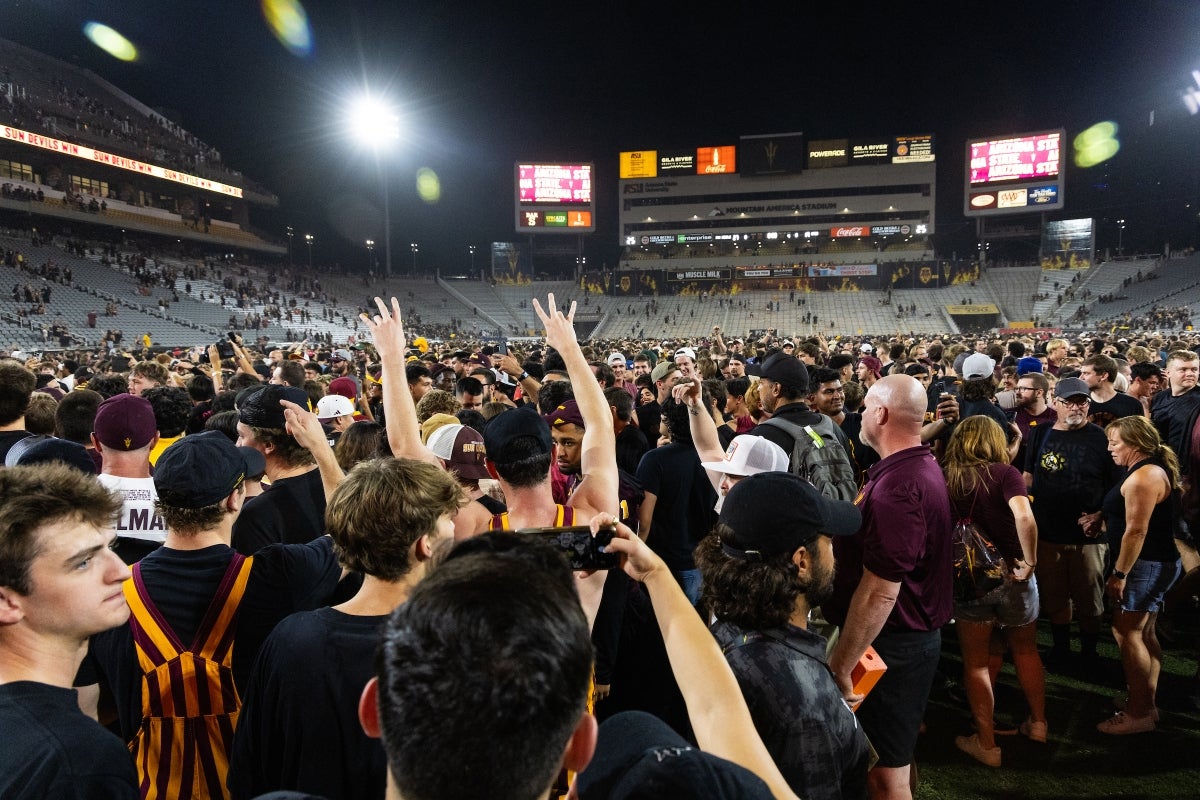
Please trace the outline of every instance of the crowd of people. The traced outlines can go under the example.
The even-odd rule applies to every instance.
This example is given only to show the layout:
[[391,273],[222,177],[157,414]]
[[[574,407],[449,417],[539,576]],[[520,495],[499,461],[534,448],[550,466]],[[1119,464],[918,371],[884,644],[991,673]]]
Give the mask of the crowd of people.
[[[1107,618],[1125,673],[1099,735],[1139,734],[1158,728],[1159,618],[1200,565],[1188,526],[1200,515],[1193,440],[1200,417],[1198,341],[1175,337],[831,337],[729,336],[718,328],[702,339],[578,340],[574,303],[565,306],[531,301],[546,331],[544,345],[466,340],[443,348],[410,330],[398,300],[375,299],[357,341],[341,348],[307,341],[276,348],[241,340],[154,353],[146,336],[133,349],[0,358],[0,727],[0,797],[583,797],[910,798],[915,782],[914,755],[952,619],[972,731],[945,743],[990,769],[1003,766],[995,685],[1007,652],[1025,700],[1012,731],[1038,744],[1067,735],[1046,704],[1046,671],[1094,674]],[[955,593],[955,531],[969,520],[1003,556],[1003,582],[980,597]],[[1038,619],[1049,627],[1050,647],[1038,650]]]

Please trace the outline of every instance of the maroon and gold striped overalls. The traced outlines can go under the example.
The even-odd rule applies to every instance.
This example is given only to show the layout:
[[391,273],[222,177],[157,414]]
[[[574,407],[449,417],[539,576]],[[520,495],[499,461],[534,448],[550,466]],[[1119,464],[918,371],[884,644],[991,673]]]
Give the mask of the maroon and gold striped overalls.
[[133,566],[132,577],[124,584],[124,593],[132,612],[130,621],[141,672],[142,722],[130,746],[136,764],[142,797],[151,800],[193,800],[228,797],[225,782],[228,769],[228,754],[241,703],[232,675],[232,653],[236,616],[250,575],[252,558],[235,554],[203,619],[190,648],[184,646],[151,599],[142,580],[140,565]]

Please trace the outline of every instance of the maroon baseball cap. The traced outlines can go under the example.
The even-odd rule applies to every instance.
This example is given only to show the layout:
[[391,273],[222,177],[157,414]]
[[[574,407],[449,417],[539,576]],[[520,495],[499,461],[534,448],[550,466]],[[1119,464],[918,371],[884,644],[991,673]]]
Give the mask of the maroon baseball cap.
[[119,394],[106,399],[98,406],[93,429],[96,439],[106,448],[127,452],[141,449],[149,444],[157,432],[155,416],[151,403],[142,396],[130,394]]
[[458,474],[462,479],[475,480],[490,478],[485,463],[485,452],[483,436],[472,428],[459,424],[448,424],[437,429],[430,435],[426,447],[436,456],[446,462],[446,468]]
[[330,382],[327,393],[339,395],[353,401],[357,398],[357,386],[354,380],[348,377],[340,377]]
[[558,406],[550,413],[542,416],[551,427],[556,427],[563,424],[573,424],[581,428],[586,428],[576,400],[571,399]]

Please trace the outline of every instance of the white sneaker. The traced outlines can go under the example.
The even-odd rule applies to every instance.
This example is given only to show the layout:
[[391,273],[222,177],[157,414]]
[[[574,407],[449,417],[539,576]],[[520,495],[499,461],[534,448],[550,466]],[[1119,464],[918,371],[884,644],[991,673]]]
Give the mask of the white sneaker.
[[1113,735],[1133,734],[1154,731],[1156,727],[1152,714],[1141,717],[1133,717],[1121,712],[1117,712],[1113,716],[1097,725],[1097,729],[1102,733]]
[[1047,741],[1048,726],[1046,722],[1037,722],[1027,718],[1019,727],[1020,733],[1032,741],[1043,743]]
[[977,733],[970,736],[959,736],[955,738],[955,745],[962,751],[970,755],[978,761],[990,767],[996,768],[1001,766],[1001,749],[997,746],[990,749],[982,748]]

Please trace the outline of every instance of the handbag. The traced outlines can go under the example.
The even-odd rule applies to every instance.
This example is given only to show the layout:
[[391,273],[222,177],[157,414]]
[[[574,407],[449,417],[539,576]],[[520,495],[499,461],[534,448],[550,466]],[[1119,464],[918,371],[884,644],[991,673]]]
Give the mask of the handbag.
[[954,601],[961,603],[978,600],[1003,584],[1007,570],[1003,558],[994,544],[967,515],[956,522],[953,538],[953,581]]

